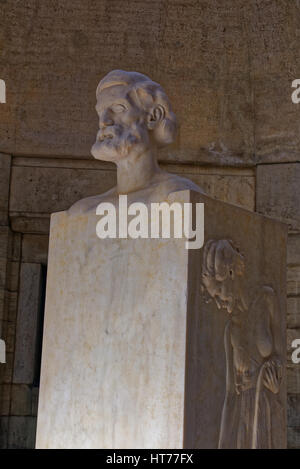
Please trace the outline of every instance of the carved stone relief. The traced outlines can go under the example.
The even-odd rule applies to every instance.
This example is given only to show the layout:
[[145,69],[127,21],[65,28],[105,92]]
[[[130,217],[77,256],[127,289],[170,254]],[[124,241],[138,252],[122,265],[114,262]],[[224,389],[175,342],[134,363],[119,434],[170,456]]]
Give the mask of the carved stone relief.
[[282,370],[283,362],[279,352],[279,332],[277,326],[280,312],[276,293],[272,287],[265,285],[247,286],[247,264],[245,258],[231,240],[224,239],[207,241],[204,247],[202,271],[202,288],[207,301],[214,301],[219,310],[223,309],[228,315],[228,320],[224,332],[224,345],[226,361],[226,390],[220,425],[218,448],[272,448],[273,414],[277,415],[282,410],[278,395],[282,379]]

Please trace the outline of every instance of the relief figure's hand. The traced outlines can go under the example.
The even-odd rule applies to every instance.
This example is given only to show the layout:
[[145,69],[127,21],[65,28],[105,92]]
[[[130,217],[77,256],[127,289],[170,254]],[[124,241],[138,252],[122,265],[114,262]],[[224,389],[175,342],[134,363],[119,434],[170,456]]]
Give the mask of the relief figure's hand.
[[280,361],[272,359],[265,364],[264,375],[263,382],[265,387],[271,391],[272,393],[277,394],[279,391],[280,386],[282,378],[282,365]]

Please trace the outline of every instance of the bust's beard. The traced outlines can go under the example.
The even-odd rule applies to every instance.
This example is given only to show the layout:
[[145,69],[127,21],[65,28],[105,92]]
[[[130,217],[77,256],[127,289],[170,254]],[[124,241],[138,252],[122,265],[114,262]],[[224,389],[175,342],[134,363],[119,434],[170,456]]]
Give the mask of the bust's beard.
[[130,155],[137,155],[145,151],[147,147],[147,143],[143,137],[142,133],[135,131],[134,133],[130,130],[124,134],[124,133],[120,136],[115,135],[111,138],[104,139],[103,141],[96,140],[96,141],[92,147],[91,152],[94,158],[100,160],[113,162],[117,162],[126,158]]

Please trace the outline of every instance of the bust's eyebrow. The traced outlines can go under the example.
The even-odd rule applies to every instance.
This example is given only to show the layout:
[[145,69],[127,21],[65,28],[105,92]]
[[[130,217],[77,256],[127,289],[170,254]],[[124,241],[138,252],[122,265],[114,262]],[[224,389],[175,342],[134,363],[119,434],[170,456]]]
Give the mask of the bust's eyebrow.
[[98,113],[106,109],[108,109],[112,107],[114,105],[123,105],[127,110],[128,106],[128,105],[132,105],[127,96],[125,97],[117,97],[110,102],[102,108],[98,100],[95,106],[95,109]]

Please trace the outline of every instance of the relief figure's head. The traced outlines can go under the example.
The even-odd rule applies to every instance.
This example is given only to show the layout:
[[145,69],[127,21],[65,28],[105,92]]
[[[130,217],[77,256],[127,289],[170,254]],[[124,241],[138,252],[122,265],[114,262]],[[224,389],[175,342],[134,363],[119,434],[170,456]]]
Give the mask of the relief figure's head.
[[241,279],[244,274],[245,265],[243,256],[233,244],[231,240],[221,239],[223,240],[210,240],[205,244],[203,252],[202,277],[202,284],[209,294],[215,301],[219,309],[225,308],[228,313],[232,313],[237,301],[239,301],[240,287],[240,283]]
[[136,72],[128,72],[120,70],[114,70],[107,74],[100,82],[97,88],[96,95],[97,100],[96,109],[99,116],[99,130],[96,141],[91,150],[92,155],[97,159],[118,163],[130,156],[136,157],[154,148],[172,143],[176,134],[176,117],[172,111],[170,103],[164,91],[160,85],[144,75]]

